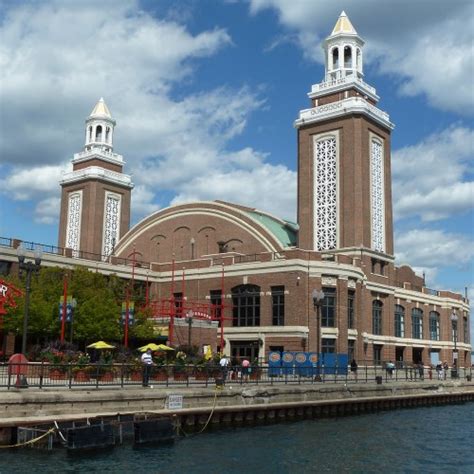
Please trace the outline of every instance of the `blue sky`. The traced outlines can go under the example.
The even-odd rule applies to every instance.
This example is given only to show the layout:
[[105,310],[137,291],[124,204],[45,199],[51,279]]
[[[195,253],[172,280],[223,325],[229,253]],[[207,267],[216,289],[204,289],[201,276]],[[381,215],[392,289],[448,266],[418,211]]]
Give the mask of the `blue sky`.
[[83,148],[84,120],[102,95],[117,122],[114,151],[123,154],[135,185],[132,206],[133,224],[154,210],[176,203],[199,199],[222,199],[258,207],[288,219],[295,219],[296,193],[296,133],[292,126],[299,110],[310,106],[306,94],[324,75],[321,41],[330,33],[341,11],[345,10],[359,34],[366,40],[364,63],[365,80],[378,89],[380,108],[389,113],[396,127],[393,133],[392,164],[396,260],[426,272],[428,286],[464,292],[465,285],[474,291],[473,266],[473,127],[474,91],[472,86],[474,13],[472,1],[452,1],[448,12],[445,1],[338,0],[158,1],[1,1],[0,34],[0,235],[53,244],[57,242],[61,171],[69,169],[72,155]]

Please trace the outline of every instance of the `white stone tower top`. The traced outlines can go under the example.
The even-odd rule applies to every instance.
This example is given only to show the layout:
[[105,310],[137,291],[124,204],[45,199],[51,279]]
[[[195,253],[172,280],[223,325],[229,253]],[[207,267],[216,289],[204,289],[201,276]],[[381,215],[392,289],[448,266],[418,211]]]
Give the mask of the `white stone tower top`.
[[85,151],[96,149],[106,152],[113,152],[113,133],[116,123],[112,118],[111,114],[103,98],[100,98],[89,116],[86,120],[86,130]]
[[363,76],[362,50],[364,42],[355,29],[344,11],[343,11],[339,17],[331,34],[324,42],[323,47],[325,51],[326,67],[325,81],[332,81],[351,76],[360,80]]

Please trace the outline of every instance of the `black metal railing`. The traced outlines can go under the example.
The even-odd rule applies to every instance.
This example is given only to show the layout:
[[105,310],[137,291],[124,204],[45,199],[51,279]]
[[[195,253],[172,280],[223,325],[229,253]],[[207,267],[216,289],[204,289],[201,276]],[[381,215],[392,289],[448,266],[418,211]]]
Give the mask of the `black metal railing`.
[[[315,367],[271,367],[264,365],[246,367],[234,366],[223,368],[218,365],[173,365],[151,366],[149,385],[156,386],[174,386],[213,385],[217,383],[225,383],[231,385],[258,384],[301,384],[336,383],[354,384],[358,383],[407,382],[458,380],[472,381],[473,368],[451,368],[441,371],[428,367],[406,366],[393,369],[359,364],[357,371],[353,372],[350,367],[325,366]],[[66,388],[118,386],[122,387],[143,385],[143,367],[133,364],[89,364],[85,365],[37,363],[23,364],[0,363],[0,388],[35,388],[58,387]]]

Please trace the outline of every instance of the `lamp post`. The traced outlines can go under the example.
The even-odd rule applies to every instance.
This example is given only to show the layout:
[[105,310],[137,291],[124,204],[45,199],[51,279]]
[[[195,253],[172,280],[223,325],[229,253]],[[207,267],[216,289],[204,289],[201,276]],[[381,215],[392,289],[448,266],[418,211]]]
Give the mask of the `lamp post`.
[[324,300],[325,295],[323,291],[314,289],[312,293],[313,304],[316,314],[316,350],[319,359],[319,354],[321,350],[321,339],[320,335],[321,331],[321,307]]
[[22,342],[22,354],[25,354],[26,350],[29,309],[29,305],[31,286],[31,276],[33,272],[37,274],[41,266],[42,252],[41,248],[37,247],[34,252],[34,261],[25,262],[26,256],[26,250],[21,243],[17,250],[17,255],[19,263],[19,276],[21,277],[24,270],[26,273],[25,300]]
[[191,340],[192,326],[194,313],[193,310],[191,310],[187,312],[188,331],[188,350],[191,346]]
[[453,365],[455,365],[456,370],[455,375],[457,376],[458,353],[457,350],[457,329],[458,317],[454,309],[451,315],[451,320],[453,332],[454,345],[453,360]]

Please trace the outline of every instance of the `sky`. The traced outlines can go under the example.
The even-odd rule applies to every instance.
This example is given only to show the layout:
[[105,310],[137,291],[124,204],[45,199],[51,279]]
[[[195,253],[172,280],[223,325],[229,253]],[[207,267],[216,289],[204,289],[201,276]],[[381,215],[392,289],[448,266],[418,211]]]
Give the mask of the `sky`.
[[310,107],[307,92],[325,76],[321,41],[329,35],[343,9],[364,41],[364,80],[377,89],[381,107],[396,125],[392,135],[392,168],[396,262],[426,273],[427,287],[465,292],[465,286],[474,300],[473,127],[474,103],[474,3],[469,0],[452,0],[447,10],[445,0],[173,0],[75,0],[40,1],[0,0],[0,236],[57,245],[61,173],[71,169],[70,160],[84,145],[84,122],[99,98],[103,96],[115,120],[114,151],[124,156],[126,173],[131,174],[135,187],[132,196],[132,225],[153,211],[182,202],[220,199],[253,206],[290,220],[296,220],[296,132],[292,125],[300,110]]

